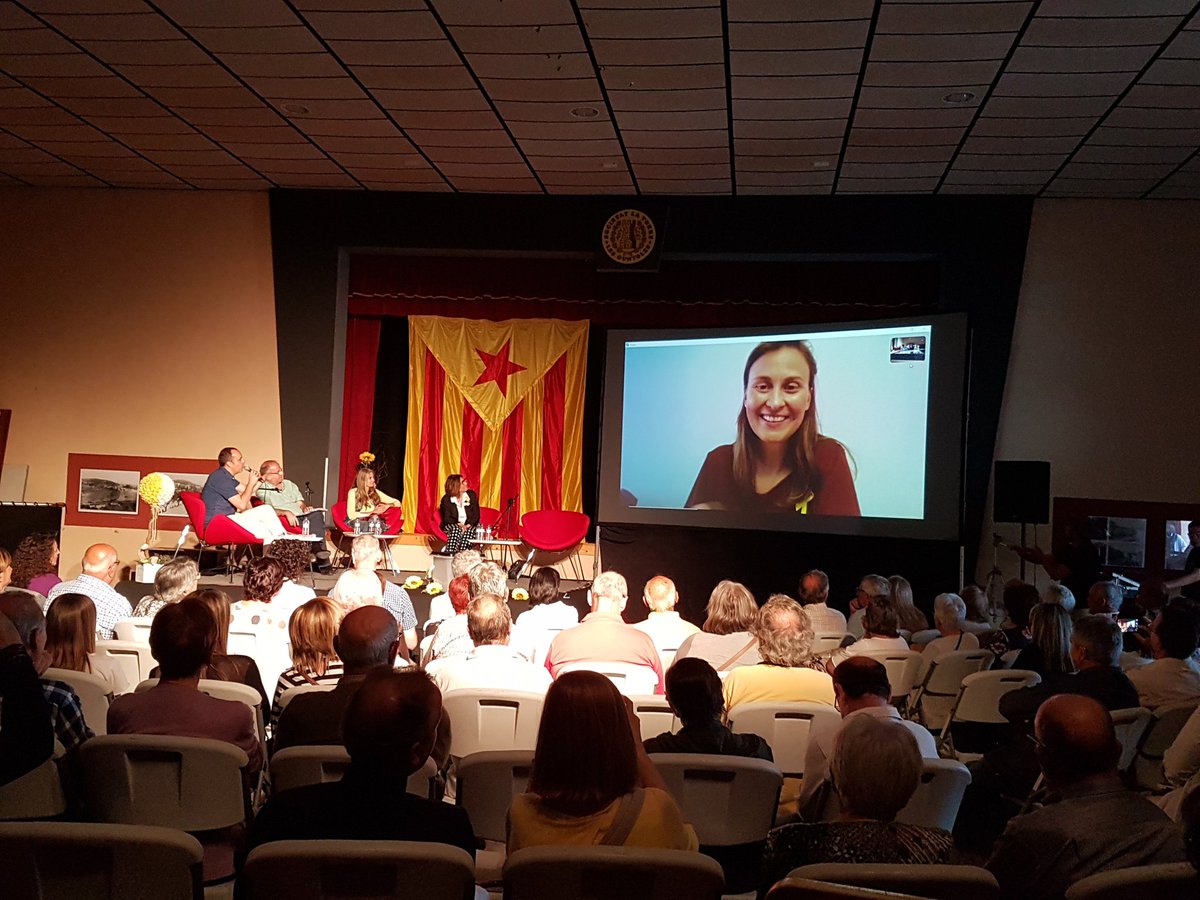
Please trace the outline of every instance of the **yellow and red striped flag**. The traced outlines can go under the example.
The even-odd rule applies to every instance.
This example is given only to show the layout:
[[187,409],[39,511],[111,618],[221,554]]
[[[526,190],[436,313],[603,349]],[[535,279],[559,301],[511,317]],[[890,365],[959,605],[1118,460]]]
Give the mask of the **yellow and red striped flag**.
[[509,498],[516,498],[510,519],[513,533],[522,513],[542,509],[581,511],[581,453],[588,322],[547,319],[492,321],[424,316],[409,316],[410,373],[403,506],[405,529],[433,535],[439,522],[438,507],[446,477],[459,472],[479,494],[480,506],[503,509]]

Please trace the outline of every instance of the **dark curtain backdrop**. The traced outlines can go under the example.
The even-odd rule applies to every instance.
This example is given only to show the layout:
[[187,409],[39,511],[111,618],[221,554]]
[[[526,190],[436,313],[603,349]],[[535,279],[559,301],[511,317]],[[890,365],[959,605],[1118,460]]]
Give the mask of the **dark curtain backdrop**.
[[347,324],[347,346],[342,408],[342,440],[339,490],[337,500],[344,500],[355,479],[359,454],[370,449],[378,350],[380,343],[380,323],[377,319],[351,317]]

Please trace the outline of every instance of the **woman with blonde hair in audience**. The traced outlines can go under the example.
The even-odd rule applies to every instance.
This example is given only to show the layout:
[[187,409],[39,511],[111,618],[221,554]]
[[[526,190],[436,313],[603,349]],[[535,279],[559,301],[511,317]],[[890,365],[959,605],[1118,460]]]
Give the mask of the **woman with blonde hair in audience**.
[[96,653],[96,610],[92,598],[78,593],[64,593],[55,598],[46,609],[46,651],[51,655],[50,667],[94,674],[104,680],[112,694],[123,694],[131,689],[123,670],[116,660]]
[[27,536],[20,543],[12,557],[12,586],[48,596],[50,590],[62,580],[57,573],[60,552],[57,539],[52,534],[36,533]]
[[533,845],[607,845],[687,850],[697,850],[698,841],[641,745],[639,723],[630,705],[607,677],[592,671],[573,671],[562,675],[549,687],[543,708],[527,792],[514,798],[509,813],[508,854]]
[[913,590],[909,581],[901,575],[893,575],[888,580],[890,588],[890,597],[896,610],[899,622],[899,629],[911,635],[931,628],[925,614],[915,606]]
[[1074,667],[1071,657],[1071,644],[1073,632],[1073,620],[1066,606],[1058,603],[1043,603],[1034,607],[1029,616],[1031,643],[1019,651],[1012,668],[1037,672],[1044,680],[1049,676],[1073,673]]
[[196,598],[212,611],[218,626],[212,659],[202,676],[205,679],[220,680],[244,684],[255,689],[262,699],[262,709],[267,710],[269,701],[257,663],[253,658],[240,654],[227,654],[228,638],[232,618],[230,597],[223,591],[212,587],[194,592],[188,598]]
[[334,646],[334,640],[343,615],[342,607],[330,597],[322,596],[306,602],[293,613],[289,622],[289,633],[293,666],[281,674],[275,689],[270,715],[272,728],[276,724],[282,709],[279,701],[287,689],[304,685],[334,685],[339,681],[343,671],[343,666]]
[[739,666],[756,665],[762,661],[757,645],[758,641],[750,631],[758,617],[758,605],[752,593],[742,584],[729,580],[721,580],[712,591],[706,609],[706,618],[700,633],[689,636],[681,643],[676,653],[676,658],[699,657],[710,663],[719,673]]
[[155,575],[154,593],[143,597],[136,606],[133,613],[135,617],[152,617],[165,605],[178,602],[198,588],[199,570],[196,562],[186,558],[177,558],[163,564]]

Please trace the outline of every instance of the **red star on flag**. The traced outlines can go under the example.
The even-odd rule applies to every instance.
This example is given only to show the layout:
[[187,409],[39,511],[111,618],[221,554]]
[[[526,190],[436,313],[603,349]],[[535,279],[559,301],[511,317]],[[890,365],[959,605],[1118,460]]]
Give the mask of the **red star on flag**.
[[484,365],[484,369],[475,382],[476,386],[489,382],[495,382],[504,397],[507,397],[508,377],[527,368],[510,361],[509,356],[511,341],[507,341],[500,349],[498,353],[492,354],[476,348],[476,352]]

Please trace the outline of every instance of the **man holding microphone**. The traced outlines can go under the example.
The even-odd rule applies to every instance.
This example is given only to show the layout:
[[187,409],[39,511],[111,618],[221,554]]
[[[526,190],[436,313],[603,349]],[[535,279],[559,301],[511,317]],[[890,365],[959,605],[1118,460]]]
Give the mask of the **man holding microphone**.
[[227,447],[221,450],[218,456],[218,468],[208,476],[202,491],[202,498],[206,507],[205,522],[206,527],[217,515],[227,515],[234,522],[259,539],[273,538],[288,534],[274,508],[268,505],[254,507],[252,501],[262,479],[257,471],[251,470],[247,480],[243,485],[237,478],[246,468],[241,452],[237,448]]

